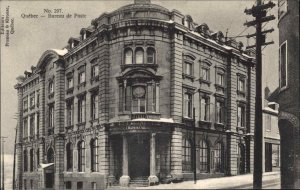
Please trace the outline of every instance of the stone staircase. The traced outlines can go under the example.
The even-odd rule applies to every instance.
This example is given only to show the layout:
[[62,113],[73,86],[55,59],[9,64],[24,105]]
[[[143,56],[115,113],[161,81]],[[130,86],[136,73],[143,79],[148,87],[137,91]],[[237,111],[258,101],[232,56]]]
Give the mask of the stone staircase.
[[149,186],[148,176],[143,176],[139,177],[133,178],[130,180],[129,187],[145,187]]

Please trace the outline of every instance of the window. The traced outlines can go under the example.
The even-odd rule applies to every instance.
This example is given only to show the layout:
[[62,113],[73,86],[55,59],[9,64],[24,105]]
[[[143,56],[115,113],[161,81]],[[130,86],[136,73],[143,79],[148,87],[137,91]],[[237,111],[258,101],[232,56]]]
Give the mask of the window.
[[286,86],[287,86],[287,42],[284,42],[280,47],[280,88],[282,88]]
[[50,81],[49,84],[49,91],[50,95],[52,93],[54,93],[54,86],[53,81]]
[[35,115],[34,114],[30,116],[30,136],[33,137],[34,136],[35,128]]
[[225,117],[224,110],[225,112],[224,106],[224,102],[218,101],[216,103],[216,122],[219,123],[224,123],[224,115]]
[[30,180],[30,189],[33,190],[33,180]]
[[159,97],[159,84],[154,82],[146,82],[143,84],[140,83],[138,84],[127,83],[126,88],[124,88],[122,84],[120,85],[119,90],[119,110],[120,112],[125,111],[129,111],[142,113],[149,112],[154,112],[158,111],[158,99],[155,97]]
[[147,63],[150,64],[154,64],[155,62],[155,57],[156,59],[155,54],[155,50],[152,48],[148,48],[147,51]]
[[92,78],[94,78],[98,76],[99,74],[99,66],[98,65],[94,65],[93,67],[92,65],[92,73],[91,71]]
[[66,181],[65,184],[66,189],[72,189],[72,182],[70,181]]
[[287,0],[279,0],[278,3],[278,19],[282,18],[280,17],[283,16],[287,11]]
[[81,123],[85,122],[85,97],[80,97],[78,100],[78,122]]
[[238,77],[238,91],[241,92],[245,92],[245,79],[241,77]]
[[135,53],[135,63],[138,64],[143,64],[144,62],[143,58],[144,54],[144,52],[142,48],[137,48],[136,52]]
[[264,120],[265,130],[267,131],[271,131],[271,115],[267,114],[263,114],[265,115]]
[[23,137],[26,138],[28,137],[28,119],[26,118],[24,118],[23,123]]
[[51,146],[48,150],[47,155],[47,162],[50,163],[54,163],[54,151],[52,147]]
[[184,107],[183,109],[184,113],[184,117],[192,118],[192,94],[188,93],[185,93],[184,96],[184,105],[183,103]]
[[200,157],[199,155],[200,161],[200,172],[208,172],[209,165],[208,160],[209,162],[209,147],[208,147],[206,142],[203,140],[201,140],[199,145]]
[[83,182],[77,182],[77,188],[78,190],[82,190],[83,188]]
[[36,154],[36,159],[37,167],[39,167],[40,161],[40,154],[39,156],[40,152],[39,149],[37,149]]
[[98,93],[93,93],[91,96],[91,106],[92,104],[91,109],[91,116],[93,120],[98,118]]
[[37,115],[36,120],[37,118],[36,126],[37,124],[36,129],[36,133],[35,133],[38,137],[39,133],[39,124],[40,120],[39,113],[37,113]]
[[183,138],[182,143],[182,165],[183,171],[192,171],[192,153],[191,155],[192,150],[190,141],[185,138]]
[[66,157],[67,163],[66,162],[67,169],[66,167],[67,171],[72,171],[73,169],[73,148],[71,143],[69,142],[66,147]]
[[98,168],[99,164],[98,162],[99,152],[98,147],[99,149],[98,143],[98,139],[96,138],[94,139],[92,139],[91,142],[90,147],[91,145],[91,171],[94,172],[98,172]]
[[27,111],[28,107],[28,99],[27,101],[28,98],[26,96],[23,102],[23,107],[24,111]]
[[202,80],[207,81],[209,81],[209,68],[203,67],[202,66],[201,72],[201,76]]
[[30,149],[30,172],[33,172],[34,164],[34,156],[33,149]]
[[133,54],[131,49],[126,49],[125,52],[125,64],[132,64],[133,62]]
[[39,101],[40,97],[40,94],[38,92],[37,97],[37,102],[36,100],[37,104],[37,107],[39,107],[39,103],[40,99]]
[[238,127],[245,127],[245,107],[243,106],[238,106]]
[[53,128],[54,126],[54,105],[52,104],[53,105],[49,105],[49,128]]
[[217,79],[216,85],[217,84],[221,86],[225,86],[224,79],[224,74],[222,73],[217,73],[216,77]]
[[224,157],[223,159],[224,151],[223,144],[220,142],[215,145],[214,156],[214,160],[215,172],[218,172],[223,173],[224,171]]
[[32,93],[30,96],[30,108],[34,107],[35,105],[35,93]]
[[279,167],[280,165],[280,145],[274,144],[272,144],[272,166],[275,167]]
[[132,91],[133,96],[132,103],[132,111],[135,112],[146,112],[146,91],[145,86],[136,86],[134,87],[133,88],[133,93]]
[[200,120],[203,121],[209,121],[210,119],[210,106],[209,97],[201,97],[200,104]]
[[24,172],[27,172],[28,170],[28,157],[27,150],[24,150],[24,154],[23,157],[24,155],[23,164]]
[[93,190],[97,190],[97,186],[96,182],[92,182],[91,185],[91,189]]
[[192,75],[192,64],[188,62],[185,62],[185,69],[186,73],[184,74],[188,75]]
[[80,71],[78,75],[78,83],[81,84],[85,82],[85,71]]
[[68,102],[67,100],[67,107],[66,105],[67,109],[67,119],[66,117],[67,121],[67,126],[72,126],[73,124],[73,115],[74,111],[73,100],[69,100]]
[[84,141],[80,141],[78,144],[78,171],[80,172],[84,172],[85,168],[85,143]]
[[73,88],[74,83],[73,82],[73,76],[68,76],[67,81],[67,89]]

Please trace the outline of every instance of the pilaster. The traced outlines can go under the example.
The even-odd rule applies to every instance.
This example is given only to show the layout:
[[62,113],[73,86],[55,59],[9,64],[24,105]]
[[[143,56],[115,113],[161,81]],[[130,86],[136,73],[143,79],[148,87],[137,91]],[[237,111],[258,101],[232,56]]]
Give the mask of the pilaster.
[[171,142],[171,170],[172,180],[175,181],[181,181],[183,177],[182,170],[182,133],[181,129],[176,129],[176,128],[172,131]]
[[171,100],[171,115],[175,122],[181,123],[182,119],[182,58],[183,38],[183,34],[180,32],[176,33],[172,33],[171,47],[171,56],[172,54],[171,61],[171,69],[170,67],[171,75],[171,92],[170,96]]
[[120,179],[120,185],[124,187],[130,186],[129,185],[130,179],[128,171],[128,143],[127,136],[125,135],[123,135],[123,158],[122,171],[122,175]]

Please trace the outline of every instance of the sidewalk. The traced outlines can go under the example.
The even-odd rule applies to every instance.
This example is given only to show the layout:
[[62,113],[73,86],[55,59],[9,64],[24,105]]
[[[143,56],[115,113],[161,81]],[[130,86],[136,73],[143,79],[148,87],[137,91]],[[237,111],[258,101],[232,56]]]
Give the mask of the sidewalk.
[[[180,183],[166,184],[162,184],[155,186],[145,187],[141,187],[137,189],[253,189],[253,174],[247,174],[245,175],[233,176],[218,178],[214,178],[197,180],[197,184],[194,184],[194,181],[185,181]],[[263,189],[280,189],[280,172],[269,172],[263,174]]]

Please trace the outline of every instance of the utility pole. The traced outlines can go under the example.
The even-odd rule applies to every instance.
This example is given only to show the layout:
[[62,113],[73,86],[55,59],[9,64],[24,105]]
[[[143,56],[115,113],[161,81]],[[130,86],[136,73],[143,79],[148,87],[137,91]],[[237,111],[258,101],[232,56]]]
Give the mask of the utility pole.
[[16,183],[15,178],[15,174],[16,160],[16,147],[17,149],[16,145],[17,141],[16,143],[17,139],[18,124],[16,127],[15,137],[14,152],[14,156],[13,171],[13,190],[17,189],[16,188],[16,186],[15,181]]
[[273,29],[262,31],[262,23],[270,21],[275,19],[274,15],[266,16],[267,12],[266,9],[272,8],[276,5],[270,1],[266,4],[262,4],[261,0],[257,0],[257,4],[250,9],[246,9],[244,12],[248,15],[251,15],[255,17],[255,20],[247,22],[243,25],[250,26],[256,26],[256,33],[247,36],[247,38],[256,36],[256,44],[251,46],[246,47],[246,49],[252,48],[256,47],[256,87],[255,110],[255,118],[254,149],[254,161],[253,184],[253,189],[262,189],[262,177],[263,165],[262,161],[263,153],[263,133],[262,110],[262,53],[261,46],[264,46],[275,43],[273,42],[265,42],[266,38],[266,33],[269,33],[275,30]]

